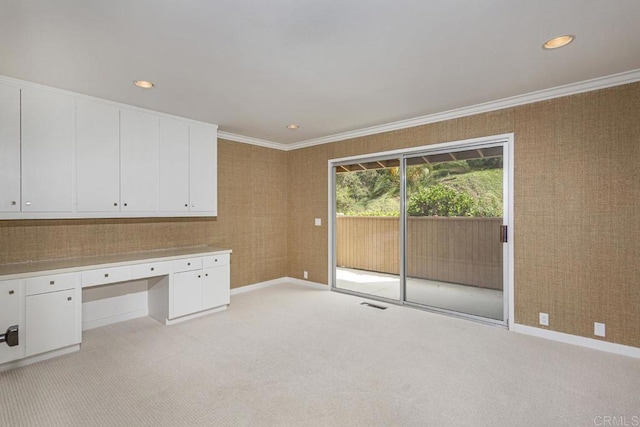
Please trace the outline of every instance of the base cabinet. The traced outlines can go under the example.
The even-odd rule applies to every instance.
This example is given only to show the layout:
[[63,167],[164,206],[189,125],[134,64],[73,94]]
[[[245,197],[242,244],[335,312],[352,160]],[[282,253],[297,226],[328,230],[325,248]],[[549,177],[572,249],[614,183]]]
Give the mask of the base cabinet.
[[[117,263],[63,268],[49,271],[30,271],[7,274],[0,281],[0,336],[10,329],[9,339],[10,347],[4,342],[0,342],[0,371],[78,349],[82,339],[83,318],[94,327],[148,315],[159,322],[167,325],[187,320],[226,308],[230,301],[230,251],[218,250],[202,253],[168,256],[142,262],[128,260]],[[105,297],[93,298],[94,294],[83,304],[83,289],[113,285],[118,286],[142,279],[149,279],[146,295],[137,291],[131,294],[136,297],[123,299],[121,294],[114,296],[112,291],[104,291]],[[15,346],[15,326],[18,326],[18,342]],[[147,299],[145,307],[141,302],[140,296]],[[122,292],[119,287],[114,293]]]
[[222,267],[210,268],[203,270],[203,280],[202,297],[203,309],[208,309],[230,304],[230,271],[227,265]]
[[202,291],[203,282],[202,277],[202,270],[174,274],[173,287],[172,285],[173,309],[172,318],[179,317],[203,310]]
[[[230,303],[230,271],[228,261],[229,257],[227,254],[215,257],[226,260],[225,264],[216,267],[204,268],[200,268],[196,270],[178,273],[174,273],[171,285],[172,307],[169,314],[169,318],[172,319],[210,309],[227,305]],[[207,264],[207,258],[203,258],[203,264]]]
[[8,328],[17,325],[19,328],[19,345],[10,347],[5,343],[0,343],[0,364],[19,359],[24,357],[24,332],[25,330],[23,317],[24,307],[24,296],[23,287],[20,280],[0,281],[0,334],[4,334]]
[[78,328],[80,321],[78,314],[76,293],[75,289],[34,295],[26,297],[26,328],[28,332],[26,338],[26,357],[80,343],[81,339]]

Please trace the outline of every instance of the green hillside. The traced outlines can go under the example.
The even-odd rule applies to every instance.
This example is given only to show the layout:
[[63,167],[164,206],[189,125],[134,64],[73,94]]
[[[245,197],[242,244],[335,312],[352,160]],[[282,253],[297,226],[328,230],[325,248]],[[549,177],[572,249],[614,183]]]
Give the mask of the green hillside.
[[[408,211],[410,215],[467,216],[502,216],[503,171],[501,159],[479,159],[475,160],[445,162],[432,165],[420,165],[407,168],[407,177]],[[336,178],[336,207],[338,213],[346,215],[385,216],[398,216],[400,208],[400,179],[398,167],[373,170],[339,173]]]

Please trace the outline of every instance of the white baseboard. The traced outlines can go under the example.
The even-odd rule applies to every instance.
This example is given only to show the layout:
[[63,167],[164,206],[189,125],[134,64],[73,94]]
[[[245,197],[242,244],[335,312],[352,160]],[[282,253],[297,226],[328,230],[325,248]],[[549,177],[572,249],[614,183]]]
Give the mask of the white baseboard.
[[257,283],[236,288],[231,289],[231,295],[234,295],[252,291],[271,286],[279,284],[284,283],[286,278],[282,277],[284,278],[279,278],[267,281]]
[[329,290],[329,286],[325,284],[320,283],[307,280],[300,279],[296,278],[286,277],[282,279],[285,281],[283,282],[291,283],[308,287],[321,290]]
[[231,295],[234,295],[252,291],[271,286],[280,284],[289,283],[310,287],[316,289],[327,290],[329,289],[327,285],[316,282],[294,278],[288,277],[282,277],[272,280],[266,281],[244,286],[237,288],[231,289]]
[[74,345],[29,357],[13,361],[0,365],[0,372],[2,372],[21,367],[67,354],[75,352],[81,349],[79,343]]
[[612,353],[635,358],[640,358],[640,348],[593,339],[534,327],[518,324],[513,324],[512,331],[524,334],[575,345]]

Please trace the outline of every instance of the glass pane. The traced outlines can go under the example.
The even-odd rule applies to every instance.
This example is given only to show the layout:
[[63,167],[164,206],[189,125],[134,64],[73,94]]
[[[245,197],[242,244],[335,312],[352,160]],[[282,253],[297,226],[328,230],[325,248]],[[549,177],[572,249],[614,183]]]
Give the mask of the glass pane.
[[399,163],[397,159],[340,166],[336,168],[336,219],[336,288],[353,291],[378,297],[400,300],[400,259],[399,255],[400,241],[400,176]]
[[424,305],[503,321],[503,244],[500,240],[500,232],[503,221],[503,159],[501,146],[481,149],[413,157],[406,160],[406,208],[407,212],[406,275],[406,301]]

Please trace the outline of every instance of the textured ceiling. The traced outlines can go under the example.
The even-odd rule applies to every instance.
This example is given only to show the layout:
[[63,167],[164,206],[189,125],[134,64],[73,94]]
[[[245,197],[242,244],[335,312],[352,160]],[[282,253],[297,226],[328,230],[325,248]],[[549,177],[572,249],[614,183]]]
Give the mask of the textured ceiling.
[[[0,0],[0,74],[212,123],[225,132],[287,144],[431,114],[640,68],[640,0],[544,0],[528,1],[506,0],[463,1],[449,0],[273,0],[269,1],[215,0],[57,0]],[[577,35],[574,43],[556,51],[545,51],[540,47],[547,38],[568,33]],[[135,79],[151,80],[158,86],[146,91],[132,86]],[[297,132],[284,129],[287,123],[301,124]]]

